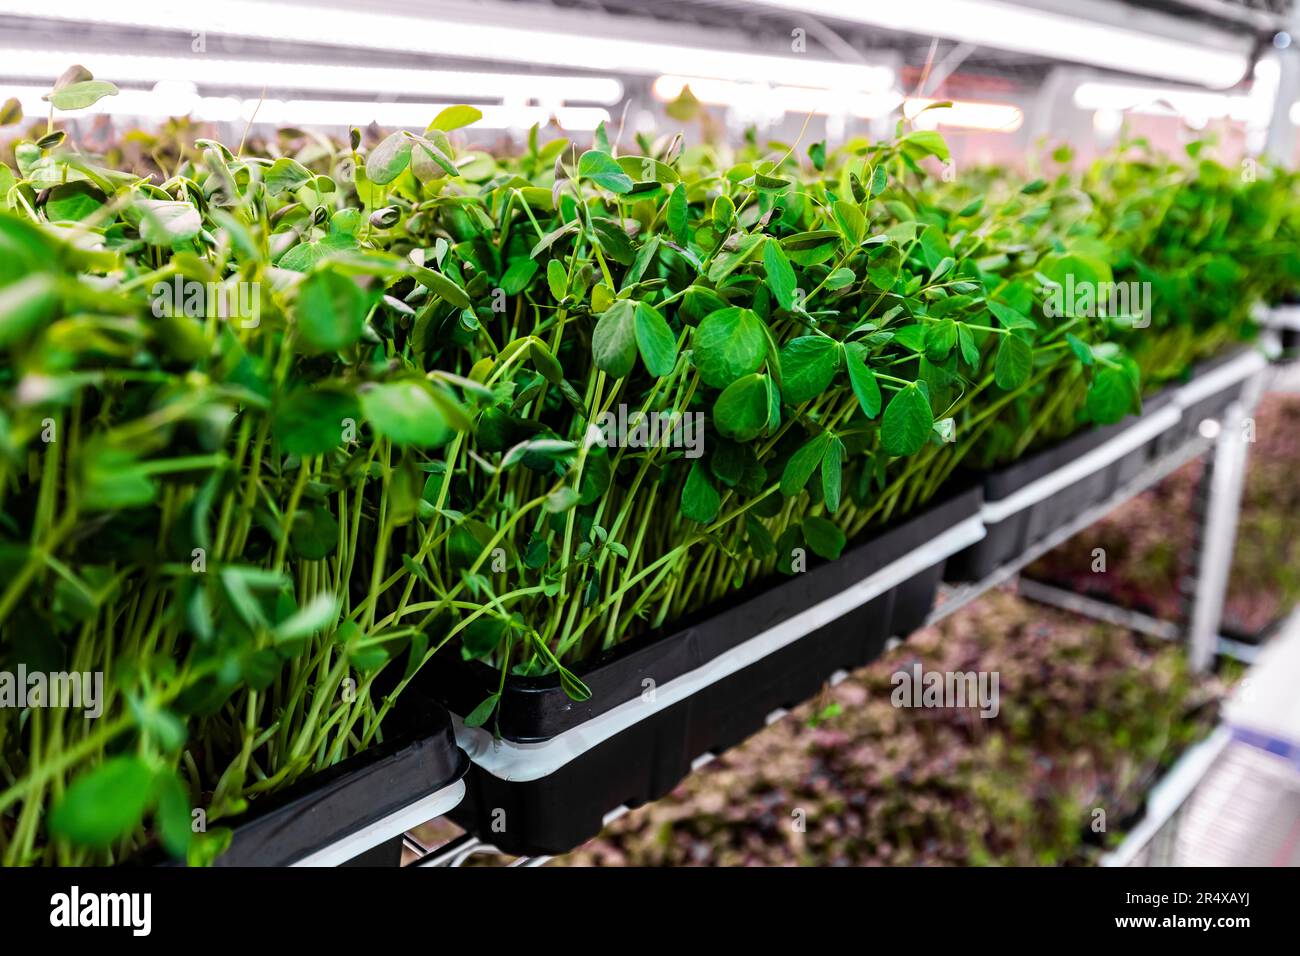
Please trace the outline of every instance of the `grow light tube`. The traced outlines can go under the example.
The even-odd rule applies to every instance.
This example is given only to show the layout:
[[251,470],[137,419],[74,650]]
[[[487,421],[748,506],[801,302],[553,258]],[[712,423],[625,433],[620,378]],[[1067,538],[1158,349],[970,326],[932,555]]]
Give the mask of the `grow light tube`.
[[1237,94],[1225,94],[1156,86],[1145,86],[1088,81],[1079,84],[1072,99],[1078,108],[1088,110],[1126,112],[1162,116],[1178,115],[1200,124],[1212,119],[1227,118],[1243,122],[1266,121],[1270,111],[1269,103],[1261,102],[1259,97]]
[[896,80],[893,68],[883,65],[848,64],[802,56],[781,56],[580,33],[406,15],[279,2],[236,0],[186,9],[182,23],[178,21],[174,4],[163,0],[132,0],[111,4],[98,0],[61,0],[54,6],[46,0],[0,0],[0,14],[157,29],[159,24],[174,24],[194,34],[208,33],[286,41],[526,63],[571,68],[656,75],[662,73],[700,73],[714,78],[777,82],[871,91],[888,90]]
[[442,96],[475,99],[487,98],[580,101],[612,106],[623,98],[623,84],[615,78],[456,71],[228,59],[204,56],[176,57],[113,54],[82,50],[41,50],[0,48],[0,75],[52,81],[73,64],[82,64],[100,79],[121,83],[187,82],[267,90],[291,89],[308,91]]
[[909,0],[905,3],[864,2],[860,0],[761,0],[763,5],[928,36],[937,36],[983,46],[1104,67],[1124,72],[1156,76],[1218,88],[1234,86],[1246,72],[1248,59],[1244,45],[1240,51],[1180,40],[1026,5],[984,0]]
[[699,77],[664,75],[655,80],[652,89],[657,99],[666,102],[676,99],[688,85],[694,97],[704,104],[786,113],[827,115],[846,114],[865,119],[874,119],[887,116],[901,105],[909,118],[914,118],[917,128],[947,127],[979,129],[996,132],[1015,132],[1023,123],[1023,112],[1015,105],[968,101],[953,101],[950,107],[921,112],[938,101],[925,98],[905,98],[896,91],[872,94],[788,86],[771,87],[758,84],[745,84]]
[[702,104],[725,106],[759,106],[763,109],[785,113],[828,115],[846,113],[860,118],[871,119],[888,115],[903,102],[903,96],[895,91],[874,93],[850,92],[804,86],[771,86],[764,84],[749,84],[698,76],[662,75],[654,81],[652,88],[655,97],[664,102],[675,100],[688,85],[692,93]]
[[[1011,133],[1021,128],[1024,118],[1023,111],[1012,104],[968,101],[940,101],[924,98],[908,98],[904,105],[904,113],[919,129],[934,129],[941,127],[975,129],[993,132]],[[932,109],[926,109],[938,102],[950,102],[951,105]]]
[[[281,125],[364,126],[372,122],[389,127],[424,128],[448,103],[403,103],[336,100],[265,100],[224,97],[200,97],[184,84],[159,84],[153,91],[123,90],[71,115],[75,117],[99,115],[162,118],[187,115],[199,122],[247,122],[255,118],[259,122]],[[497,129],[526,129],[535,124],[547,125],[553,117],[562,129],[588,132],[610,119],[608,111],[599,107],[566,107],[556,108],[498,105],[478,106],[484,115],[474,128]],[[27,115],[45,115],[50,105],[41,99],[48,88],[0,86],[0,98],[16,97]],[[56,110],[56,118],[69,115]]]

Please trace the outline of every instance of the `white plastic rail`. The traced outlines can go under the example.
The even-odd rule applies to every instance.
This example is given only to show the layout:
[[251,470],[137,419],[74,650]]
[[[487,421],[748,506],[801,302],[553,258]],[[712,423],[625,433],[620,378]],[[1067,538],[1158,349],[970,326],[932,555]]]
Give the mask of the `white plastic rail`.
[[462,779],[457,781],[390,814],[365,826],[358,830],[292,864],[296,867],[329,867],[341,865],[388,840],[402,835],[407,830],[448,813],[461,803],[467,787]]
[[1045,476],[1021,488],[1006,498],[984,503],[980,515],[986,523],[998,523],[1019,512],[1048,498],[1105,467],[1176,425],[1181,420],[1181,409],[1172,404],[1138,421],[1098,447]]

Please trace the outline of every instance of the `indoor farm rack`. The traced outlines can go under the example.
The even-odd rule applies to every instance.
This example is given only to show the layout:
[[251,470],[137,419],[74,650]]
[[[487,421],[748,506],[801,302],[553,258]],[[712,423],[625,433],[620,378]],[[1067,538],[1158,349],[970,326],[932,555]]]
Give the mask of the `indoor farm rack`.
[[[948,152],[937,133],[903,128],[888,142],[749,145],[730,156],[669,137],[622,146],[601,127],[588,150],[533,134],[523,155],[503,158],[463,146],[476,109],[448,107],[425,130],[335,143],[298,136],[233,147],[200,138],[163,170],[118,169],[52,130],[16,143],[0,175],[0,649],[15,671],[103,675],[96,720],[69,706],[0,710],[0,859],[12,863],[114,863],[139,859],[335,862],[390,843],[421,813],[437,816],[460,796],[465,765],[449,727],[475,762],[457,819],[504,849],[554,853],[594,834],[607,811],[666,792],[702,754],[726,747],[928,618],[943,577],[984,577],[1200,438],[1178,430],[1200,414],[1235,409],[1263,360],[1248,350],[1197,372],[1253,336],[1251,304],[1281,298],[1296,282],[1294,177],[1269,168],[1248,182],[1196,152],[1175,163],[1136,142],[1078,176],[1058,150],[1051,175],[1028,182],[990,172],[976,194],[926,177]],[[76,68],[50,94],[64,109],[114,92]],[[1114,289],[1150,290],[1117,305]]]

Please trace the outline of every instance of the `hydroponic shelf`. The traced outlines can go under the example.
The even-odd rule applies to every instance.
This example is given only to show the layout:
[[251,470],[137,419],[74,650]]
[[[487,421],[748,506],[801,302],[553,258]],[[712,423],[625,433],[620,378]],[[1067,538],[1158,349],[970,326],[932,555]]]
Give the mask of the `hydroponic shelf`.
[[[474,762],[467,800],[450,815],[457,823],[492,840],[500,850],[520,854],[563,852],[597,834],[610,810],[659,798],[684,778],[700,755],[729,749],[762,727],[772,711],[790,707],[812,695],[835,671],[859,667],[878,657],[890,635],[915,630],[931,607],[947,558],[983,535],[978,517],[979,493],[975,488],[959,493],[849,551],[837,561],[822,564],[657,639],[629,643],[580,673],[593,691],[592,701],[579,705],[566,698],[555,680],[514,681],[502,708],[502,737],[457,723],[459,740]],[[444,693],[454,713],[467,713],[493,674],[433,668],[426,687]]]
[[[596,834],[620,810],[664,795],[694,767],[748,736],[774,715],[812,695],[834,673],[867,663],[884,649],[888,635],[901,636],[952,613],[1180,467],[1220,446],[1199,427],[1205,418],[1243,416],[1257,396],[1268,362],[1253,349],[1204,365],[1188,383],[1165,390],[1137,420],[1082,437],[1075,458],[1055,450],[1037,463],[1011,470],[938,506],[841,558],[665,638],[629,645],[593,665],[582,677],[594,688],[593,700],[579,705],[563,696],[554,680],[509,682],[501,713],[501,738],[455,719],[459,741],[473,762],[467,799],[450,815],[483,845],[519,855],[563,853]],[[468,713],[483,689],[458,668],[433,679],[456,715]],[[996,560],[970,561],[994,529],[1028,511],[1036,516],[1002,544]],[[982,571],[975,579],[946,589],[935,604],[940,578],[960,581],[973,566]],[[862,565],[866,552],[886,555],[889,563]],[[935,534],[918,542],[916,530],[927,528]],[[983,497],[991,485],[999,494],[990,502]],[[1231,554],[1231,542],[1219,542],[1218,550]],[[922,598],[929,613],[914,613]],[[1208,561],[1212,574],[1222,561]]]

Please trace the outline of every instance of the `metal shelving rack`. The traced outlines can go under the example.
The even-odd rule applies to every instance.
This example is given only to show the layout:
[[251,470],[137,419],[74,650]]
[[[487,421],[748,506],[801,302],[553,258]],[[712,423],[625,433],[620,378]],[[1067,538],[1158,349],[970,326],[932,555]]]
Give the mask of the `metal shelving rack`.
[[[1020,582],[1023,597],[1118,623],[1153,636],[1186,641],[1193,665],[1204,670],[1220,655],[1251,661],[1258,650],[1220,636],[1219,621],[1233,549],[1247,449],[1240,430],[1268,380],[1286,390],[1300,391],[1300,377],[1280,370],[1264,373],[1216,425],[1152,464],[1112,498],[1088,511],[980,581],[945,588],[926,624],[936,623],[991,589],[1017,578],[1024,567],[1192,460],[1207,457],[1192,615],[1186,628],[1028,581]],[[717,0],[690,0],[689,4],[659,0],[594,0],[575,16],[611,25],[633,14],[657,18],[674,27],[685,14],[700,33],[732,27],[743,12],[745,33],[786,39],[790,19],[767,7]],[[1130,5],[1104,0],[1093,7],[1109,7],[1116,23],[1124,23],[1133,6],[1193,18],[1207,25],[1264,35],[1283,28],[1300,38],[1300,8],[1289,0],[1135,0]],[[934,53],[928,38],[863,28],[840,22],[817,34],[832,54],[843,57],[863,49],[897,56],[900,67],[924,65]],[[1288,158],[1296,137],[1286,112],[1300,91],[1300,46],[1292,42],[1279,51],[1282,69],[1266,150],[1275,156]],[[991,75],[1047,85],[1056,64],[1049,59],[956,45],[969,64]],[[158,38],[138,29],[83,26],[62,21],[58,35],[90,46],[117,49],[131,43],[158,43]],[[425,847],[407,835],[407,848],[420,855],[419,866],[458,866],[475,854],[499,852],[490,845],[468,834],[437,850]],[[0,16],[0,20],[16,40],[23,29],[39,39],[50,29],[49,24],[20,16]],[[267,53],[291,58],[316,53],[311,46],[240,40],[252,53],[266,45]],[[1189,791],[1200,763],[1192,760],[1165,792],[1176,809]],[[330,47],[332,56],[358,63],[371,63],[373,56],[340,45]],[[554,0],[515,0],[516,12],[535,14],[557,5]],[[1277,326],[1300,330],[1300,308],[1276,314]],[[359,847],[343,841],[321,853],[330,860],[354,853]],[[1044,96],[1036,107],[1040,117],[1050,116],[1054,101]],[[511,865],[540,866],[547,858],[522,858]],[[401,55],[396,62],[423,65],[426,58]],[[384,63],[395,63],[393,54],[385,53]]]

